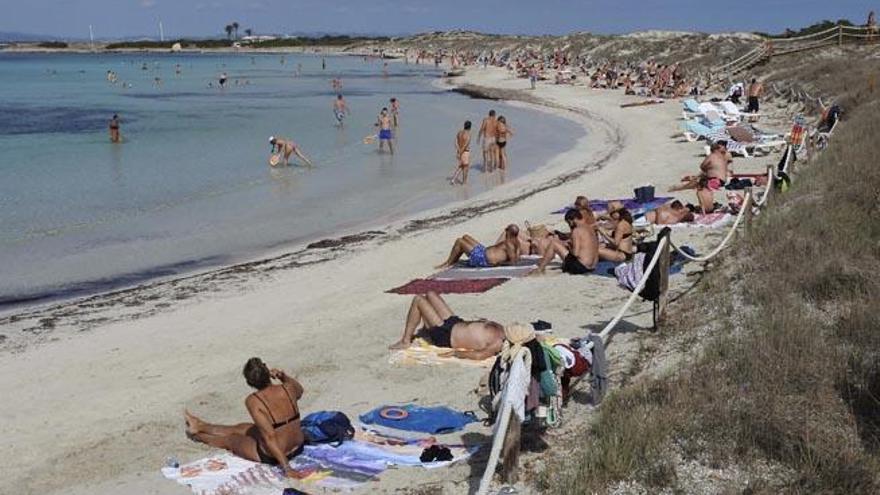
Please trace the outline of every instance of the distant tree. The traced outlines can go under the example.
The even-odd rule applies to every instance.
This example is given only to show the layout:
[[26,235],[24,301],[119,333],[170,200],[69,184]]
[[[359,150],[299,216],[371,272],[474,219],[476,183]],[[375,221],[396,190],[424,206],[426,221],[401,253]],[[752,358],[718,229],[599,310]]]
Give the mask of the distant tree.
[[233,31],[234,29],[234,36],[236,40],[238,37],[239,22],[233,22],[232,25]]
[[246,28],[248,29],[245,29],[245,35],[249,37],[252,36],[253,32],[254,31],[250,28]]
[[225,29],[227,36],[228,39],[231,39],[233,31],[233,26],[230,24],[229,24],[225,26]]

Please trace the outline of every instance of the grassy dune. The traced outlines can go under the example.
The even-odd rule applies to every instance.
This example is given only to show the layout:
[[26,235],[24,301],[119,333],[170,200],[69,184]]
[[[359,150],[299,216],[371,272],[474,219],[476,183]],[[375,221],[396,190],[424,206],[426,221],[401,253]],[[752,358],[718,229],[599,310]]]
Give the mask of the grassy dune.
[[542,474],[543,487],[549,494],[602,493],[628,486],[654,493],[661,489],[689,493],[707,488],[682,471],[695,464],[712,471],[737,471],[739,475],[712,485],[708,492],[749,493],[880,493],[880,256],[880,117],[880,91],[872,86],[880,65],[875,57],[860,64],[829,58],[779,71],[789,77],[836,73],[837,77],[819,77],[813,86],[846,102],[847,114],[826,152],[808,164],[800,163],[792,190],[778,198],[724,259],[710,267],[698,290],[672,306],[674,328],[660,336],[660,347],[677,348],[685,362],[659,378],[636,378],[631,385],[615,392],[601,407],[595,422],[571,443],[578,446]]

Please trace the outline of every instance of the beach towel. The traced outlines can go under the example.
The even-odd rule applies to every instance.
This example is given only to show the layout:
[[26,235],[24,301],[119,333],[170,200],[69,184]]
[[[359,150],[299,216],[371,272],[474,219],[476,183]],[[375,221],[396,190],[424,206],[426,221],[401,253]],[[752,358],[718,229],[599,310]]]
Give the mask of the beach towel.
[[442,294],[457,293],[455,294],[474,293],[483,293],[509,280],[509,278],[498,277],[494,278],[486,278],[454,280],[428,279],[416,279],[402,286],[388,290],[388,293],[407,295],[423,294],[432,291]]
[[459,263],[430,277],[431,280],[463,280],[497,278],[517,278],[527,276],[536,269],[541,256],[527,255],[520,258],[517,262],[510,265],[477,268],[471,267],[464,263]]
[[481,361],[457,358],[453,356],[443,356],[452,350],[451,349],[438,347],[427,343],[424,339],[418,338],[413,341],[413,345],[406,349],[392,351],[389,358],[389,364],[396,365],[431,365],[454,364],[465,366],[485,368],[490,368],[494,361],[494,356]]
[[[358,431],[355,440],[349,440],[337,447],[326,444],[305,447],[303,453],[291,460],[291,467],[296,474],[296,479],[285,478],[279,468],[246,460],[224,452],[176,468],[168,467],[162,469],[162,473],[166,478],[189,487],[196,495],[219,495],[229,493],[240,495],[279,495],[284,488],[311,484],[326,489],[352,489],[370,481],[376,481],[381,473],[391,466],[409,467],[440,468],[468,458],[479,449],[480,445],[469,446],[454,444],[440,444],[435,437],[422,437],[411,440],[369,432]],[[453,457],[451,461],[421,462],[420,457],[423,450],[433,445],[440,445],[449,449]]]
[[[478,421],[474,413],[463,413],[444,406],[428,407],[418,406],[411,404],[396,406],[382,406],[363,414],[359,418],[362,423],[369,425],[376,425],[400,430],[421,432],[432,434],[444,434],[461,430],[468,424]],[[399,419],[390,419],[383,416],[383,411],[402,411],[406,414]]]
[[[640,203],[632,198],[623,198],[615,200],[622,202],[625,208],[629,210],[633,215],[652,210],[674,199],[673,197],[658,197],[653,200],[645,203]],[[590,208],[595,212],[605,212],[607,209],[607,205],[610,200],[591,200],[589,203]],[[551,213],[554,214],[564,214],[569,210],[575,208],[572,206],[567,206]]]
[[733,221],[734,215],[724,212],[714,212],[716,213],[702,214],[698,213],[694,215],[694,220],[691,222],[685,222],[669,225],[667,227],[678,228],[718,228],[726,226]]

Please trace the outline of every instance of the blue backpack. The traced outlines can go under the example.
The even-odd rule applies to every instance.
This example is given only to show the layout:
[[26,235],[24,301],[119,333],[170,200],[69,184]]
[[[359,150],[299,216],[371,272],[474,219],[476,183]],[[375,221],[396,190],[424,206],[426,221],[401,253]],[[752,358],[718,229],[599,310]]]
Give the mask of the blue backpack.
[[320,411],[309,414],[301,420],[301,426],[307,444],[335,443],[337,446],[346,440],[352,439],[354,435],[355,430],[349,419],[344,413],[337,411]]

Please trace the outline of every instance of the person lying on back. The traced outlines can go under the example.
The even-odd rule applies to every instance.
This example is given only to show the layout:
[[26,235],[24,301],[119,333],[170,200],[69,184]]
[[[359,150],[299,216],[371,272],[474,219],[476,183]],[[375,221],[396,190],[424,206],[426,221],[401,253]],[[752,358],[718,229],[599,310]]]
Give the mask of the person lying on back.
[[448,354],[463,359],[483,360],[500,352],[504,337],[504,329],[502,325],[488,320],[478,320],[466,321],[456,315],[444,300],[436,292],[428,292],[427,294],[414,296],[407,315],[403,336],[388,348],[394,350],[405,349],[409,347],[416,336],[422,338],[434,346],[454,349]]
[[475,268],[482,268],[515,263],[519,260],[522,253],[519,241],[519,227],[512,223],[505,228],[503,240],[487,248],[473,237],[467,234],[456,240],[446,261],[434,268],[441,269],[455,265],[462,256],[468,255],[468,265]]
[[670,225],[685,222],[689,222],[693,221],[693,212],[679,200],[675,200],[670,203],[665,204],[653,210],[649,211],[645,214],[645,219],[651,223],[657,225]]

